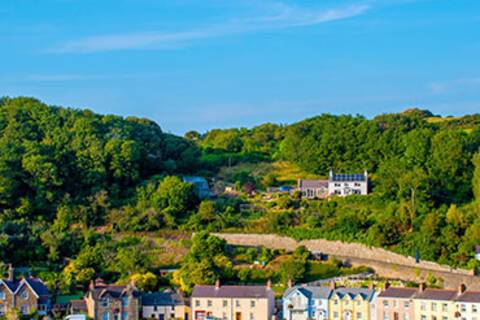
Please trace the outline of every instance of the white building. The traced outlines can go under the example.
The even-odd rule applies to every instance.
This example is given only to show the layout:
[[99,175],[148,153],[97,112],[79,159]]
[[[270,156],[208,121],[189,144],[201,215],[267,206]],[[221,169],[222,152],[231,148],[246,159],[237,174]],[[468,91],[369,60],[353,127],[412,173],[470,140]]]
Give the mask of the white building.
[[328,184],[328,189],[329,195],[343,196],[352,195],[368,195],[368,174],[366,170],[363,174],[338,174],[330,170]]
[[312,319],[317,320],[328,320],[328,300],[332,290],[330,287],[309,286],[296,286],[286,290],[283,297],[283,319],[288,320],[308,320]]
[[458,291],[459,296],[457,298],[455,302],[456,308],[454,316],[459,319],[464,320],[480,320],[480,292],[476,291],[465,291],[466,289],[464,285],[461,285]]

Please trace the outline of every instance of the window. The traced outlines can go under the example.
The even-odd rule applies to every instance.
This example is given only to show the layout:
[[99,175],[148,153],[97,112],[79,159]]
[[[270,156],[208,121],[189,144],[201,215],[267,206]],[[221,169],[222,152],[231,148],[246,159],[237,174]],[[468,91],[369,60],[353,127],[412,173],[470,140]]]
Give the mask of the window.
[[122,320],[128,320],[128,312],[123,312],[122,315]]
[[404,313],[404,315],[403,319],[406,320],[411,320],[409,318],[409,314],[408,313]]
[[436,303],[432,303],[431,306],[431,311],[437,311],[437,304]]
[[478,311],[477,305],[476,304],[472,304],[472,311],[473,313],[477,313]]
[[29,309],[28,305],[22,305],[20,309],[21,313],[24,315],[28,315],[29,313]]
[[238,300],[236,300],[236,307],[240,307],[240,301]]
[[384,308],[388,308],[389,304],[389,302],[385,300],[384,299],[383,304]]
[[224,311],[222,317],[223,320],[227,320],[227,315]]
[[223,300],[223,307],[227,307],[228,305],[228,301],[227,300]]
[[113,320],[119,320],[119,314],[118,313],[114,313],[113,318]]
[[334,318],[338,318],[339,315],[338,312],[334,312],[333,314]]
[[196,307],[200,307],[200,300],[195,300],[195,305]]
[[338,300],[334,300],[334,305],[338,305]]
[[389,320],[389,316],[387,312],[384,311],[383,314],[383,320]]
[[251,300],[250,306],[252,307],[250,308],[255,308],[255,300]]
[[427,320],[427,317],[425,315],[421,315],[421,320]]
[[108,298],[102,298],[100,302],[101,306],[102,307],[106,308],[107,306],[108,308],[109,302]]
[[155,312],[158,311],[158,307],[156,306],[154,306],[153,309]]
[[448,305],[449,304],[445,303],[443,304],[442,305],[442,311],[444,312],[448,312]]
[[409,308],[410,304],[407,300],[405,303],[404,301],[404,308]]
[[109,320],[110,316],[109,318],[109,312],[105,312],[103,315],[103,320]]
[[448,317],[447,316],[443,316],[442,319],[443,320],[448,320]]
[[362,313],[361,312],[357,312],[357,319],[363,319]]
[[21,293],[21,297],[23,300],[27,300],[28,298],[28,292],[27,290],[23,290]]
[[466,312],[466,305],[465,304],[461,304],[460,308],[461,310],[461,312]]
[[0,316],[3,316],[5,313],[5,308],[3,304],[0,304]]
[[250,318],[249,319],[251,320],[255,320],[254,315],[253,313],[250,313]]
[[212,306],[212,301],[211,300],[207,300],[207,306],[210,307]]
[[129,298],[127,297],[123,297],[122,300],[122,305],[123,307],[127,307],[129,303]]
[[2,291],[0,291],[0,300],[5,300],[5,293]]
[[427,303],[423,302],[421,304],[421,309],[422,311],[426,311],[426,304]]

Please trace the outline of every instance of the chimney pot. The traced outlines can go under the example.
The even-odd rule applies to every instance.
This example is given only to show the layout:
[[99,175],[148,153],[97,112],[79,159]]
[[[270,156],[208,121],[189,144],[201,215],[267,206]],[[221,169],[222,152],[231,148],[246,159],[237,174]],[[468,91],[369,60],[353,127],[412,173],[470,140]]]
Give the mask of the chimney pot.
[[287,283],[287,287],[290,288],[292,288],[293,284],[291,279],[288,279]]
[[8,281],[12,282],[15,281],[15,270],[12,264],[9,264],[8,267]]
[[390,286],[390,284],[387,280],[384,285],[384,288],[385,290],[389,288]]
[[267,289],[271,289],[272,287],[272,283],[270,279],[269,278],[266,285],[267,287]]
[[220,281],[218,278],[215,283],[215,289],[219,289],[220,287]]
[[336,282],[332,280],[330,283],[330,287],[332,290],[336,289]]
[[458,290],[458,294],[463,294],[466,290],[466,285],[462,283],[461,285],[460,283]]
[[421,292],[425,291],[426,287],[426,285],[423,281],[422,283],[420,283],[419,287],[419,291]]

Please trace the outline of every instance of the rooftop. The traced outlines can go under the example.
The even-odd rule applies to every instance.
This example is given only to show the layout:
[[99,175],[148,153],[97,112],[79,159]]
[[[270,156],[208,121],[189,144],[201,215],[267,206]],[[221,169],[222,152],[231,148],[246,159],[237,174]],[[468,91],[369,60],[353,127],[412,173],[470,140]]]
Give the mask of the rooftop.
[[387,298],[409,298],[413,297],[418,290],[417,288],[412,288],[394,287],[390,287],[382,291],[378,296],[378,297]]
[[415,296],[416,299],[433,300],[439,300],[446,301],[453,300],[455,299],[457,295],[457,291],[455,290],[439,289],[430,289],[428,288],[423,291],[417,293]]
[[266,286],[225,286],[221,286],[217,287],[213,285],[196,285],[193,290],[192,297],[196,297],[227,298],[268,298],[272,294],[272,290]]

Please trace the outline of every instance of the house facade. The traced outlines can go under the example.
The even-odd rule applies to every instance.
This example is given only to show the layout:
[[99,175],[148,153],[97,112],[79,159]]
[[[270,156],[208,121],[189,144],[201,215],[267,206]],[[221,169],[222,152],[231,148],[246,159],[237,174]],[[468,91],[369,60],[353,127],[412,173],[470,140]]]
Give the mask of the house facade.
[[108,285],[98,278],[96,281],[91,283],[88,291],[84,299],[88,317],[97,320],[138,320],[140,316],[141,298],[140,293],[133,284],[123,285]]
[[415,319],[422,320],[445,320],[456,319],[455,315],[456,313],[456,304],[455,300],[458,295],[457,290],[437,289],[433,289],[427,288],[422,284],[418,290],[414,298],[414,309]]
[[377,296],[376,303],[376,320],[415,320],[414,305],[413,298],[417,291],[417,288],[390,287],[387,285],[385,289]]
[[214,285],[198,285],[194,287],[191,299],[192,320],[216,319],[229,320],[271,320],[274,312],[274,294],[269,283],[267,286],[222,286],[218,282]]
[[455,314],[456,319],[467,320],[480,320],[480,291],[466,291],[462,293],[460,288],[459,295],[455,302]]
[[376,296],[376,293],[374,289],[366,288],[352,288],[340,287],[332,290],[329,300],[329,320],[370,320],[376,318],[374,300]]
[[336,173],[331,169],[329,173],[328,187],[328,191],[329,195],[341,196],[356,195],[368,195],[368,174],[366,170],[363,174],[340,174]]
[[142,305],[142,318],[147,319],[170,320],[170,319],[185,320],[189,320],[189,307],[185,302],[183,297],[176,293],[170,290],[166,290],[162,292],[143,293],[141,301]]
[[9,275],[7,279],[0,279],[0,316],[5,315],[10,310],[14,308],[18,309],[24,315],[28,315],[36,311],[40,315],[47,315],[51,307],[51,297],[45,284],[38,278],[30,277],[19,280],[15,279],[15,271],[11,266],[9,269]]
[[309,180],[299,179],[297,182],[297,189],[301,194],[303,198],[311,199],[318,198],[325,198],[329,195],[328,188],[329,184],[327,180]]
[[283,296],[282,305],[282,309],[283,319],[288,320],[328,320],[328,308],[329,298],[332,291],[329,287],[309,286],[296,286],[286,290]]

